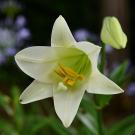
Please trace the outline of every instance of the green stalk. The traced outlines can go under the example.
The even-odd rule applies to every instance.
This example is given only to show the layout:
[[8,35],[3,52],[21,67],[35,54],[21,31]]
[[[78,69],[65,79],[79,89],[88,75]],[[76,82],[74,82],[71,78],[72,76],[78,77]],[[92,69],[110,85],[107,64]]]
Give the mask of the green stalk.
[[[97,116],[98,130],[98,135],[104,135],[103,130],[103,126],[102,113],[102,109],[100,108],[97,108]],[[104,72],[106,61],[106,55],[105,48],[105,44],[102,42],[101,56],[100,70],[101,73],[105,73]],[[95,96],[95,102],[97,106],[98,107],[99,106],[97,100],[97,96]]]
[[106,46],[102,41],[101,45],[102,43],[101,55],[101,59],[100,68],[100,72],[103,73],[104,73],[105,65],[106,64],[105,60],[106,60],[105,47]]
[[97,114],[96,113],[97,117],[97,122],[98,126],[97,124],[98,128],[98,135],[104,135],[103,131],[103,127],[102,124],[103,126],[102,115],[102,107],[101,109],[98,103],[97,96],[98,95],[96,95],[95,94],[93,98],[96,106]]
[[97,110],[97,116],[98,128],[98,133],[99,135],[103,135],[103,129],[102,122],[103,124],[102,119],[102,110]]

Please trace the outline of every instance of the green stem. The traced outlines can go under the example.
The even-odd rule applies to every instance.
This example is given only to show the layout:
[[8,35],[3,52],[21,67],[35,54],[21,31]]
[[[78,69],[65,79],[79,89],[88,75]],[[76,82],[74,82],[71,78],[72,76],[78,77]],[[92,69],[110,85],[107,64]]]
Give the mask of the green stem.
[[[98,108],[97,109],[97,116],[98,130],[98,135],[103,135],[104,134],[103,131],[103,126],[102,113],[102,109]],[[105,44],[102,42],[101,56],[100,70],[101,73],[105,73],[104,72],[106,61],[106,57],[105,48]],[[98,107],[99,106],[97,100],[97,96],[95,96],[95,103]]]
[[106,62],[105,63],[106,58],[105,49],[105,44],[102,42],[101,56],[100,70],[102,74],[103,73],[104,73],[105,66]]
[[102,116],[102,108],[99,107],[99,104],[97,99],[97,95],[94,95],[93,100],[94,98],[95,104],[97,107],[96,106],[97,114],[97,122],[98,126],[97,124],[98,128],[98,135],[104,135],[103,130],[103,128],[102,123],[103,125]]
[[102,110],[97,110],[97,116],[98,128],[98,133],[99,135],[103,135],[103,131],[102,122]]

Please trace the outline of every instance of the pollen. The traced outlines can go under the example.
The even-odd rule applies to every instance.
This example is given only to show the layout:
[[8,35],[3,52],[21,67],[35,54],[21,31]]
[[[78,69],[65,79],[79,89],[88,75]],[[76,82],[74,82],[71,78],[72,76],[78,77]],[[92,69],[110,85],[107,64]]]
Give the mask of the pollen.
[[83,80],[84,78],[84,76],[80,74],[79,74],[72,69],[68,67],[62,66],[64,65],[59,64],[59,66],[57,70],[54,71],[58,74],[56,75],[59,75],[63,80],[64,84],[66,84],[70,86],[72,86],[79,80]]

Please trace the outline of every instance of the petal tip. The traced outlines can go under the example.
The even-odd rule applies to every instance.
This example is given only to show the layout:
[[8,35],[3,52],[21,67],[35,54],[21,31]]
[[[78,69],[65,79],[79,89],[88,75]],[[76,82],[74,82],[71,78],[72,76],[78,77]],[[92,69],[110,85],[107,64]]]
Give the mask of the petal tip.
[[115,93],[113,94],[119,94],[124,93],[124,90],[118,86],[119,87],[119,91],[118,91]]
[[66,22],[63,16],[61,15],[59,15],[59,16],[56,20],[57,23],[62,22]]
[[19,101],[21,104],[25,104],[25,103],[20,97]]
[[62,15],[58,15],[60,16],[56,19],[64,19]]
[[26,101],[22,99],[19,99],[19,102],[22,104],[27,104],[33,101]]
[[121,89],[120,93],[124,93],[124,90]]
[[63,18],[62,14],[61,16],[60,14],[58,18],[60,17]]
[[66,121],[64,122],[63,123],[64,127],[67,128],[72,124],[67,121]]
[[24,97],[23,99],[22,94],[19,99],[19,101],[21,104],[25,104],[30,103],[28,101],[24,100]]

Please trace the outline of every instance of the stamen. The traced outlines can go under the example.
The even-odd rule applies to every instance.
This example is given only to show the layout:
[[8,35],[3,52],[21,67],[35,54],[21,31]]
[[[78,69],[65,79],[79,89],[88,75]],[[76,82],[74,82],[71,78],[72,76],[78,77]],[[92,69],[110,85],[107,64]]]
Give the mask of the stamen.
[[63,81],[64,81],[64,83],[69,85],[72,86],[75,84],[76,80],[68,79],[70,78],[65,77]]
[[59,68],[56,70],[55,71],[62,79],[63,77],[63,80],[64,84],[68,84],[66,85],[73,86],[76,82],[78,80],[83,80],[84,78],[84,76],[80,74],[79,74],[72,69],[68,67],[66,67],[62,65],[59,64]]

